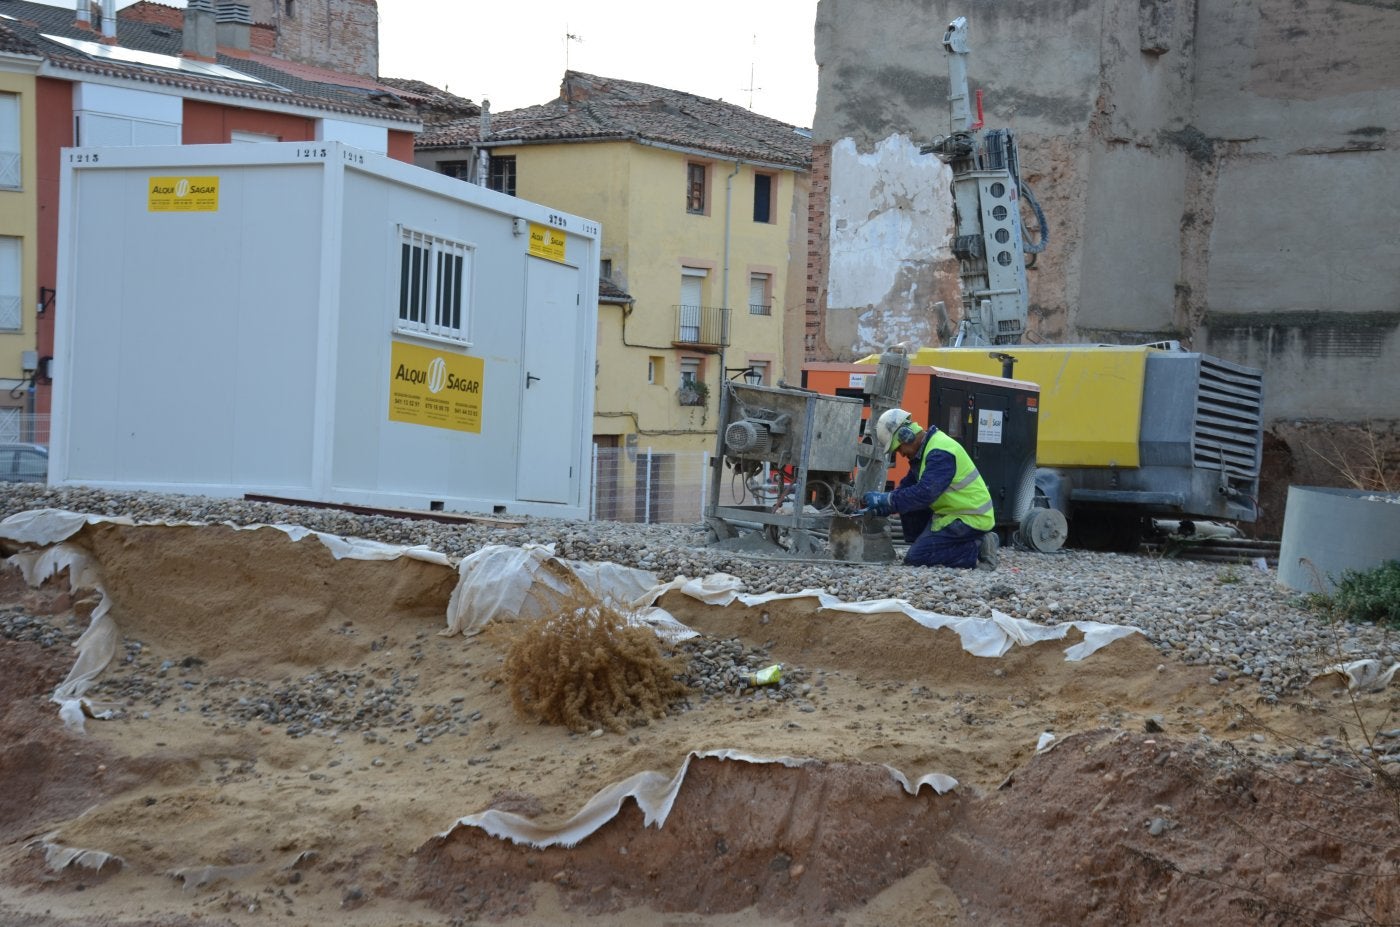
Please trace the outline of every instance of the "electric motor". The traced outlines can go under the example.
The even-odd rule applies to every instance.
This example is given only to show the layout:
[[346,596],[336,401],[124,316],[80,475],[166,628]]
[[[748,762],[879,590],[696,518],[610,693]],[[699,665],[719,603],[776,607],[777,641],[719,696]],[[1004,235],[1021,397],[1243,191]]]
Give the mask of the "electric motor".
[[767,454],[771,446],[769,429],[764,425],[747,420],[740,420],[729,425],[725,430],[724,439],[728,452],[736,455]]

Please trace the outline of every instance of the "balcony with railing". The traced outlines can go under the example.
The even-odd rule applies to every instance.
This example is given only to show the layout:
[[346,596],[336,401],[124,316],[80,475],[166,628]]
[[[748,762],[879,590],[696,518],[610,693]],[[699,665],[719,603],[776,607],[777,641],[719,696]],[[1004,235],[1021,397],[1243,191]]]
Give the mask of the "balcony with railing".
[[749,309],[750,315],[761,316],[772,316],[772,305],[763,303],[749,303]]
[[727,308],[711,307],[688,305],[678,305],[673,307],[675,311],[676,323],[673,345],[701,351],[715,351],[728,346]]

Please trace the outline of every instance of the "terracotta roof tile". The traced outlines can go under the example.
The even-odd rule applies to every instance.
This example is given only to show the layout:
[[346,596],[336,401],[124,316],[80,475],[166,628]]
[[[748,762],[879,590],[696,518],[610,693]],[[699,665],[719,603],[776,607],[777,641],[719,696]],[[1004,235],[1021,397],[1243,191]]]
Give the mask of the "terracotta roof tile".
[[15,54],[38,55],[39,51],[34,44],[23,37],[5,21],[0,20],[0,52]]
[[633,297],[606,277],[599,277],[599,301],[613,303],[622,303],[631,302]]
[[[567,71],[562,84],[560,97],[550,103],[489,115],[486,142],[561,142],[617,139],[655,142],[727,156],[771,162],[805,170],[811,166],[811,133],[735,105],[661,87]],[[479,115],[429,127],[417,137],[417,149],[458,148],[481,142],[482,119]]]
[[379,82],[392,88],[401,95],[420,106],[424,120],[438,122],[448,119],[475,116],[480,115],[481,107],[469,99],[460,97],[447,91],[418,80],[384,77],[380,76]]

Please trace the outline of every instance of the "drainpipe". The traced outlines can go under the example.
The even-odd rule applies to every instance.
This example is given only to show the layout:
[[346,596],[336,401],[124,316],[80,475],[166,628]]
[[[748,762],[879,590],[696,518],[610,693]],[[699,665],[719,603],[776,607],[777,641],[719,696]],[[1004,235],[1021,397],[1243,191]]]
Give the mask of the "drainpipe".
[[487,186],[489,167],[489,154],[486,147],[491,131],[491,124],[490,101],[485,99],[481,103],[481,110],[478,137],[478,142],[474,147],[474,163],[472,170],[475,174],[475,180],[476,184],[483,187]]
[[724,235],[721,310],[722,314],[722,324],[718,382],[722,391],[725,378],[726,351],[729,340],[729,283],[732,206],[732,181],[739,172],[742,162],[736,160],[734,169],[726,178],[726,202]]

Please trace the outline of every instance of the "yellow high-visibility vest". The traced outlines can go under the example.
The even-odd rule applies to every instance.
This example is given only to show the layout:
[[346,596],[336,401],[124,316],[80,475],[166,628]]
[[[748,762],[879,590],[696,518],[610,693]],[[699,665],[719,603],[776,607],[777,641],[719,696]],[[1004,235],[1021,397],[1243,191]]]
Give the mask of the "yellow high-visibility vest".
[[938,531],[957,518],[976,530],[989,531],[995,527],[995,517],[990,493],[969,455],[956,440],[940,430],[932,433],[924,445],[920,461],[918,477],[921,478],[926,468],[928,455],[935,450],[948,452],[955,458],[955,475],[947,489],[930,504],[935,517],[930,530]]

